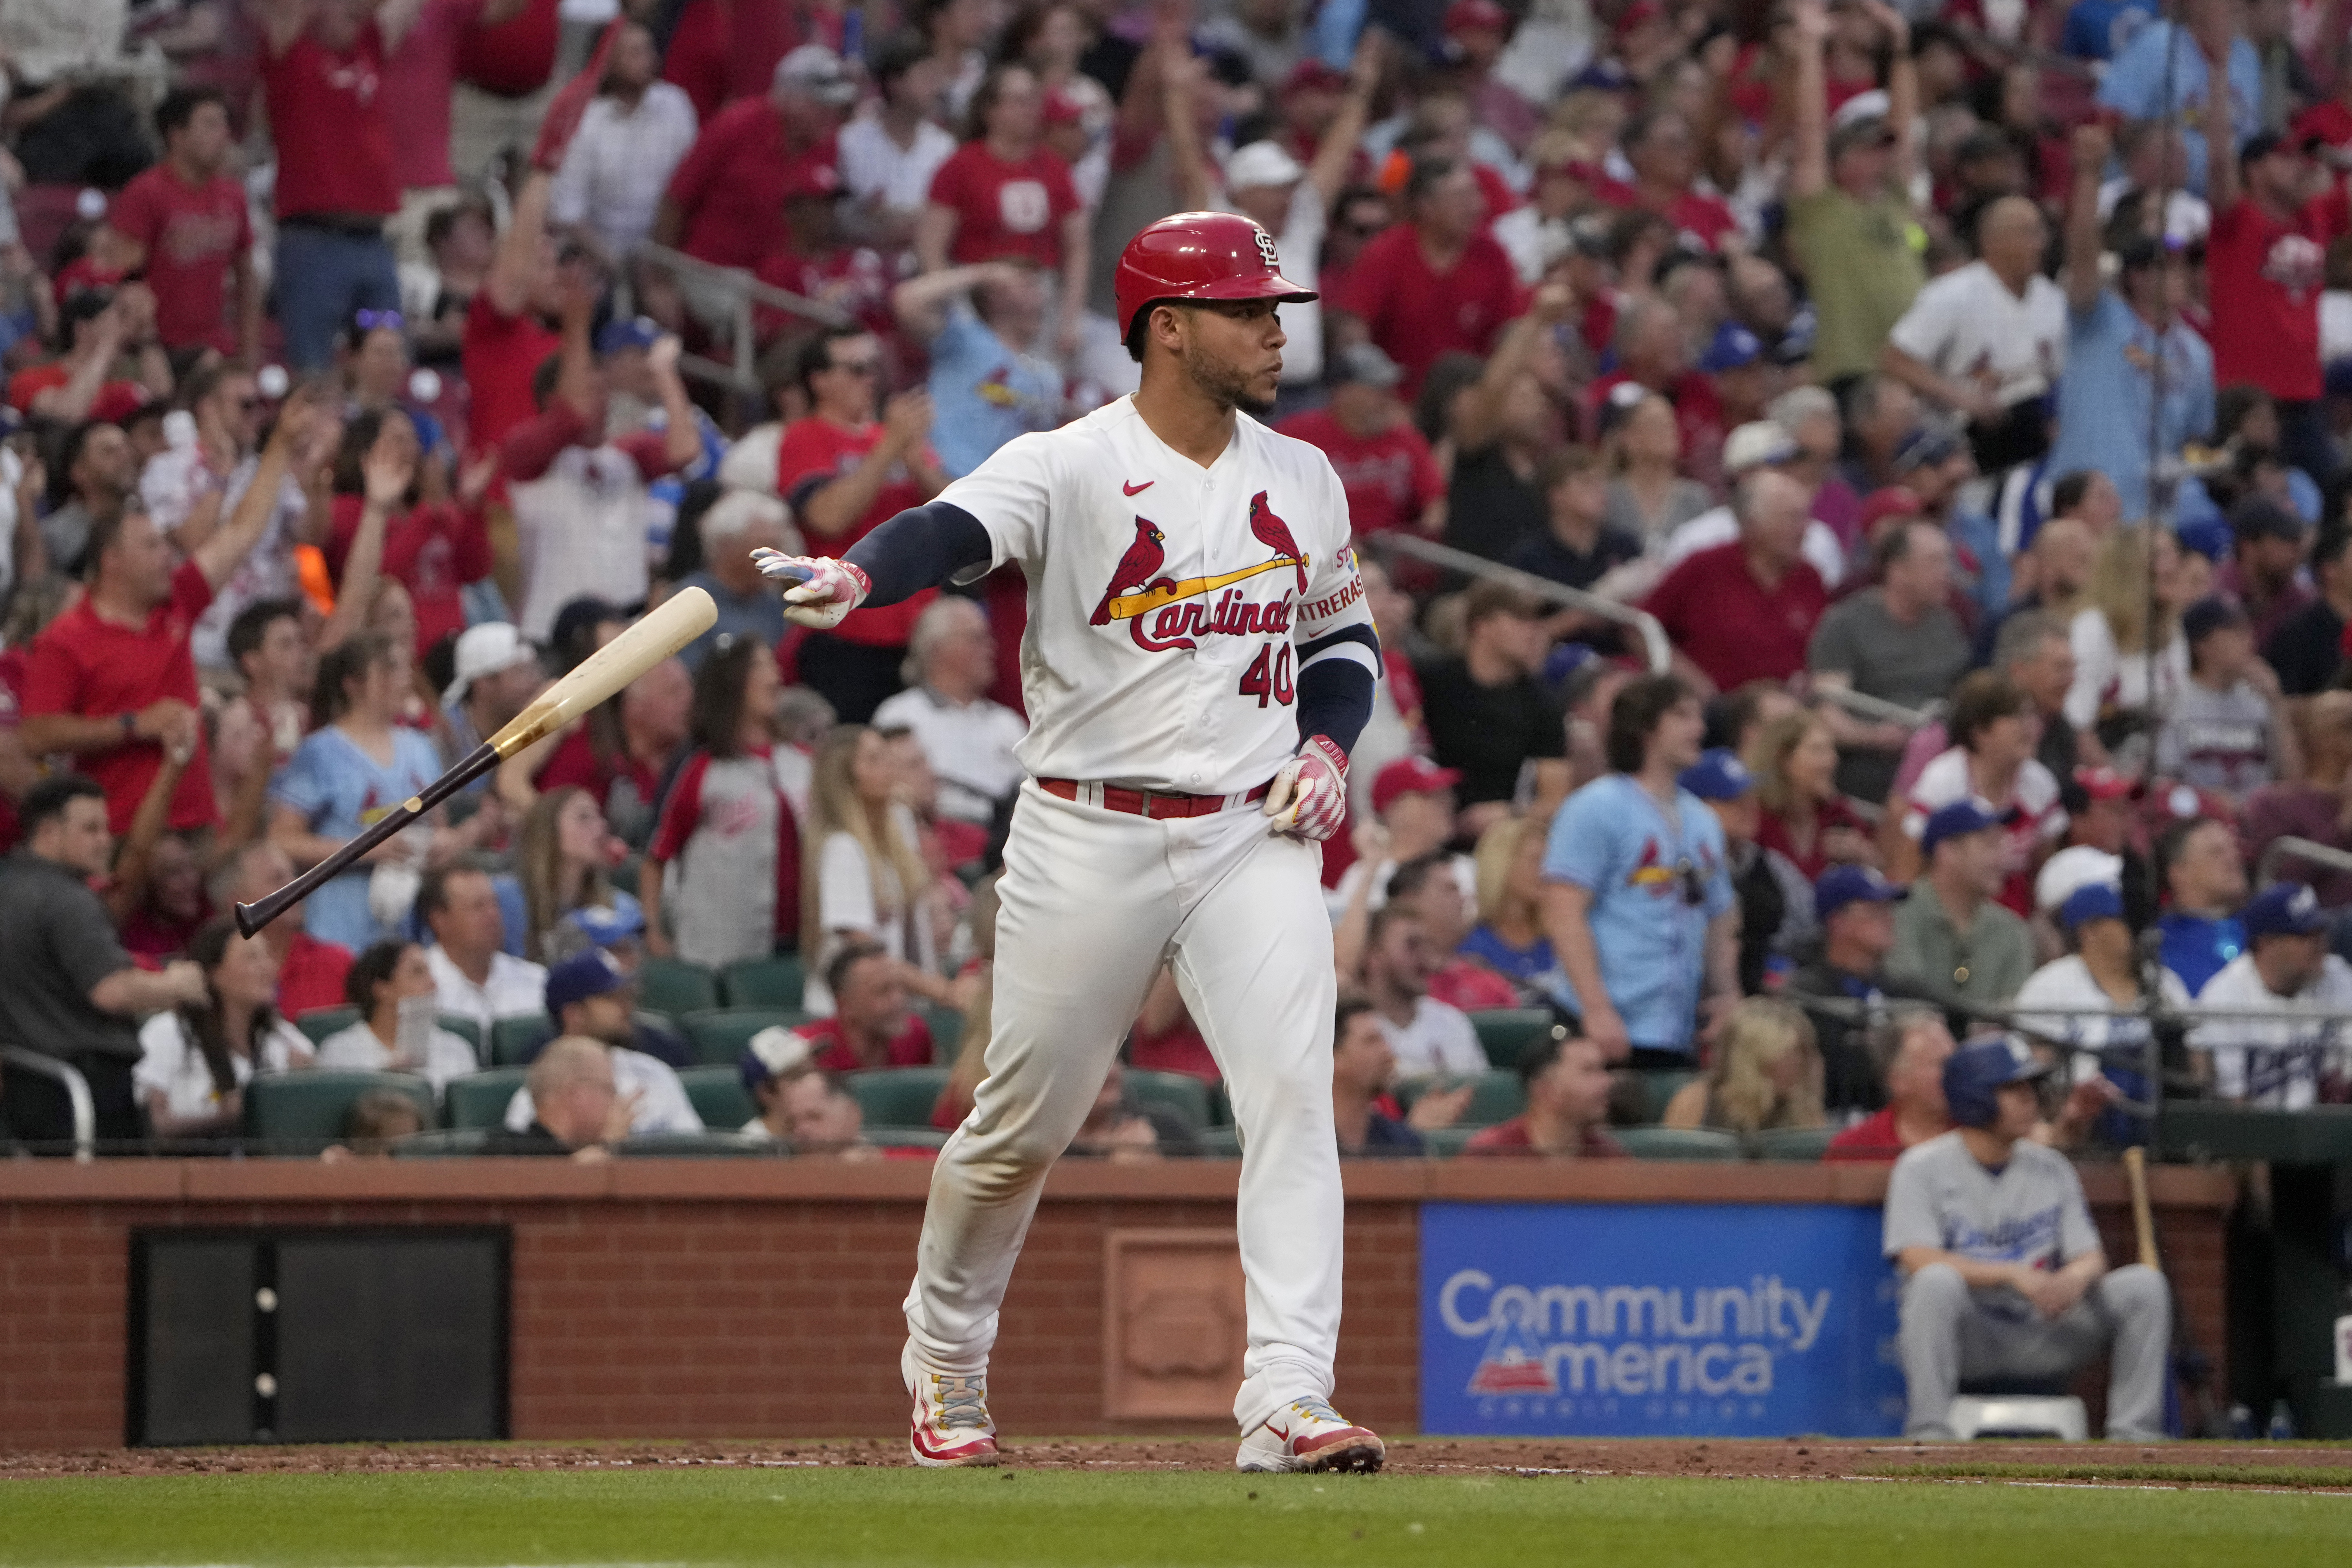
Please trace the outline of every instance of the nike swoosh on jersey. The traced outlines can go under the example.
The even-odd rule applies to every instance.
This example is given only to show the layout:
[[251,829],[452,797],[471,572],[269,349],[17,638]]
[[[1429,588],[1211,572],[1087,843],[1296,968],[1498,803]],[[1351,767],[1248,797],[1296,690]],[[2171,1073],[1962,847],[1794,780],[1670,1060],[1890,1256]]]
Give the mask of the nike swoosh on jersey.
[[1127,496],[1131,497],[1152,486],[1157,481],[1148,480],[1139,484],[1127,482],[1123,482],[1122,487],[1123,493]]

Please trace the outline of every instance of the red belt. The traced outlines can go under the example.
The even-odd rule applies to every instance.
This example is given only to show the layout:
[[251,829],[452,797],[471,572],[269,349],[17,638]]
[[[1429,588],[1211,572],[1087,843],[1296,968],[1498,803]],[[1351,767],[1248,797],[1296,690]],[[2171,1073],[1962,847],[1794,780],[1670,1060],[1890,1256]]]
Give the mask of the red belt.
[[[1186,818],[1215,814],[1227,809],[1227,795],[1204,795],[1175,791],[1150,791],[1107,784],[1101,785],[1098,804],[1104,809],[1156,819]],[[1041,789],[1060,798],[1078,803],[1087,786],[1074,780],[1040,777],[1037,782]],[[1269,784],[1261,784],[1243,796],[1244,804],[1258,802],[1268,795]]]

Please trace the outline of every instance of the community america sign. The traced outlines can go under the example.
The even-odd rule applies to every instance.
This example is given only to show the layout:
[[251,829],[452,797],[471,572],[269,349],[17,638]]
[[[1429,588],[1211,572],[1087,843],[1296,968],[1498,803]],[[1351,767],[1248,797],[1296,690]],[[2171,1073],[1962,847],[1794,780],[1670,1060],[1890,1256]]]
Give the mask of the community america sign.
[[1876,1436],[1900,1431],[1903,1387],[1895,1351],[1896,1300],[1892,1272],[1879,1256],[1879,1211],[1842,1205],[1424,1205],[1422,1219],[1422,1428],[1432,1433],[1538,1435]]

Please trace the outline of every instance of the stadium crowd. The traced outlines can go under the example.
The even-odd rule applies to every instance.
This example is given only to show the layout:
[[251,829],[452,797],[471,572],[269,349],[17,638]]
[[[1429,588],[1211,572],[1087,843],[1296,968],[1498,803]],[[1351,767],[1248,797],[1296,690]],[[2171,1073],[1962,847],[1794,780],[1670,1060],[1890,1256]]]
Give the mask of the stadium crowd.
[[[2352,1098],[2352,865],[2271,852],[2289,837],[2352,853],[2352,79],[2340,6],[2274,0],[83,0],[2,6],[0,837],[0,1140],[56,1149],[73,1127],[60,1062],[85,1081],[106,1148],[201,1149],[272,1134],[260,1085],[339,1079],[337,1158],[448,1126],[487,1152],[583,1152],[712,1130],[847,1157],[919,1157],[969,1109],[986,1029],[997,857],[1018,783],[1024,587],[1013,567],[812,633],[789,626],[751,550],[835,553],[1002,447],[1131,391],[1110,267],[1139,226],[1192,208],[1248,214],[1323,297],[1292,308],[1276,427],[1325,450],[1341,477],[1388,669],[1350,768],[1350,827],[1324,848],[1341,1002],[1333,1098],[1346,1152],[1612,1156],[1717,1138],[1884,1161],[1950,1128],[1942,1067],[1973,1033],[2014,1030],[2058,1076],[2031,1136],[2078,1152],[2134,1142],[2151,1095],[2205,1095],[2285,1110]],[[572,729],[520,756],[248,942],[226,920],[408,798],[653,603],[688,584],[718,602],[715,630]],[[1145,994],[1079,1150],[1123,1159],[1222,1149],[1216,1063],[1167,973]]]

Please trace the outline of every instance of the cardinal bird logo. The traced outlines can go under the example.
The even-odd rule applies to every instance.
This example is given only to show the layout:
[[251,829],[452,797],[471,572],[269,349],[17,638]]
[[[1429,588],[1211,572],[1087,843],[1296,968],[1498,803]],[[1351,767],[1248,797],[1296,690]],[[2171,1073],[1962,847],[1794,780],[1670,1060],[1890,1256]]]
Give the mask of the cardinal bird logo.
[[1138,515],[1135,519],[1135,537],[1119,562],[1101,599],[1090,618],[1090,625],[1107,626],[1112,622],[1111,605],[1124,588],[1150,587],[1160,573],[1164,560],[1164,533],[1150,521]]
[[1307,593],[1308,582],[1307,561],[1299,551],[1286,522],[1270,510],[1265,490],[1254,494],[1249,503],[1248,524],[1255,537],[1278,555],[1296,562],[1298,593],[1302,597]]

